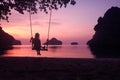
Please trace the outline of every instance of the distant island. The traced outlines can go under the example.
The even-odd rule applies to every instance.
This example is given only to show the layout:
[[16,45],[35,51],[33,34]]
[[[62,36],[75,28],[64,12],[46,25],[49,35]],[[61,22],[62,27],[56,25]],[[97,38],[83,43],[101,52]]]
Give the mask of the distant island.
[[0,29],[0,51],[9,50],[7,49],[12,49],[12,45],[21,45],[21,41],[17,40],[12,36],[4,31],[1,26]]
[[78,42],[71,42],[71,45],[78,45]]
[[50,39],[50,40],[45,42],[44,45],[48,45],[46,44],[51,45],[62,45],[62,41],[59,40],[55,38],[54,38]]

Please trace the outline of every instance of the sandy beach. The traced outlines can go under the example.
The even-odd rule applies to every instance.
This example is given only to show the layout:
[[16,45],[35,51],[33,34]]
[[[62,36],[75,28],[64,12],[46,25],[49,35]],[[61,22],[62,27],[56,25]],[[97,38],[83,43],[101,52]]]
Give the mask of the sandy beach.
[[120,80],[120,59],[97,59],[79,58],[50,58],[26,57],[0,57],[0,80]]

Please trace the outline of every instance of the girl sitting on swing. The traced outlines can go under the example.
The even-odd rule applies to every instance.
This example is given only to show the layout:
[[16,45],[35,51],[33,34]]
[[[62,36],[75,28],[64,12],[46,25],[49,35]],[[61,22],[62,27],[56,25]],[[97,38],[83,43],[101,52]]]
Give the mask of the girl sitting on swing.
[[40,52],[41,46],[41,42],[39,38],[40,34],[39,36],[39,33],[36,33],[35,36],[35,38],[32,37],[30,41],[31,43],[32,41],[32,49],[35,50],[36,50],[37,54],[37,55],[41,55]]

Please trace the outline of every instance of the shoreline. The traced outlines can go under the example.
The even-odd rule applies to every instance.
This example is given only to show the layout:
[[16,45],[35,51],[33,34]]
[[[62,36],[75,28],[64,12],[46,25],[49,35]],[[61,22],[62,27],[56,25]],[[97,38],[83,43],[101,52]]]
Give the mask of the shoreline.
[[98,80],[96,79],[103,80],[119,80],[120,78],[120,59],[111,59],[113,58],[105,59],[107,58],[102,59],[98,59],[82,58],[55,58],[37,57],[2,57],[1,55],[0,60],[0,80],[9,80],[7,79],[16,80],[69,80]]

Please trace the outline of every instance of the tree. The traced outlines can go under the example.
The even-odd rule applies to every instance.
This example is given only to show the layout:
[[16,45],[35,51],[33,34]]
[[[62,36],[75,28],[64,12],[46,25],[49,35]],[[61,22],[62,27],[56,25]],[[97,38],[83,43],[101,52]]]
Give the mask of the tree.
[[68,3],[69,4],[70,2],[71,5],[75,5],[76,1],[75,3],[75,0],[0,0],[0,20],[4,20],[8,21],[9,15],[11,15],[11,10],[13,9],[17,11],[22,14],[24,14],[24,11],[31,12],[33,14],[37,13],[39,9],[41,11],[42,11],[46,13],[49,12],[47,11],[53,9],[57,10],[59,8],[64,7],[62,6],[66,7]]

